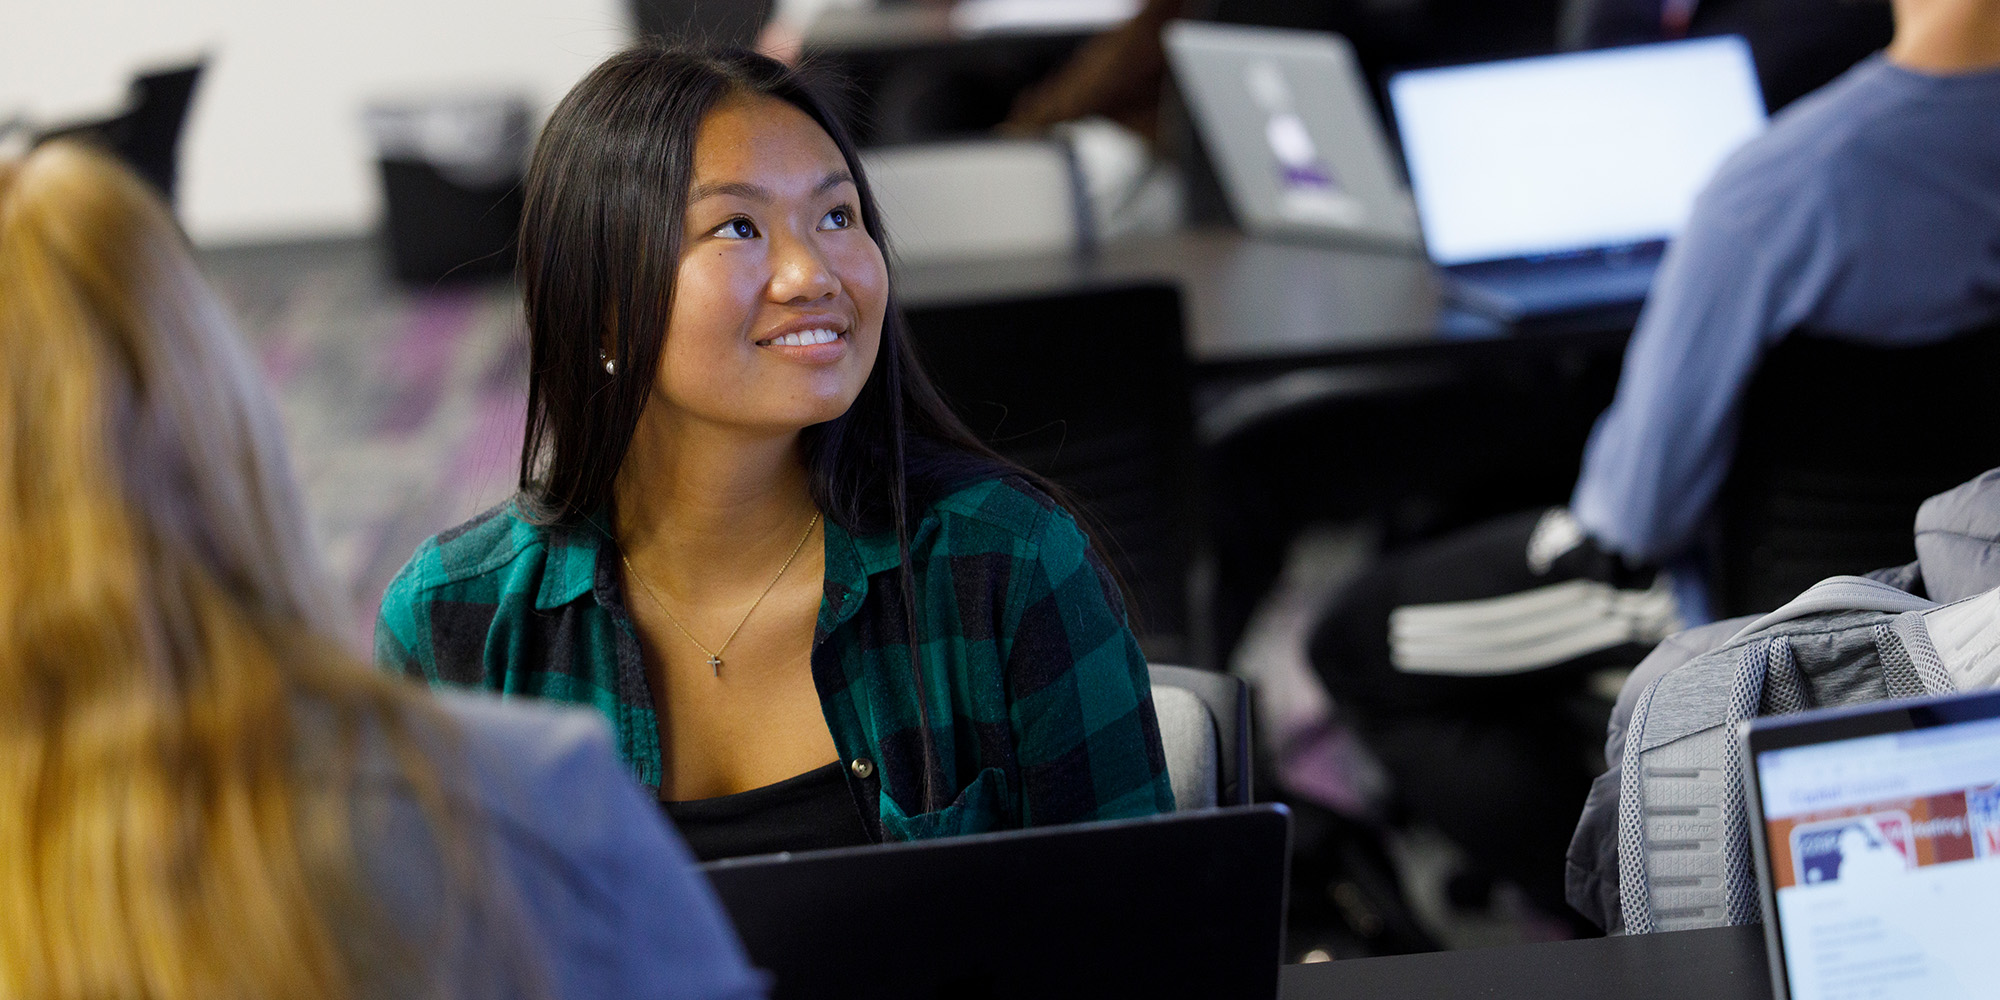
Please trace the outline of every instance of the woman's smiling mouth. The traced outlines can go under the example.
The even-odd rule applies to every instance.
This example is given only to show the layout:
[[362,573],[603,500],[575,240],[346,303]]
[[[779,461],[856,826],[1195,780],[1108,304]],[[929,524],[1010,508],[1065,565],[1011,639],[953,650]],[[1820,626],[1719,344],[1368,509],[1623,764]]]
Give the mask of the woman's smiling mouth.
[[835,317],[804,317],[780,327],[778,331],[754,342],[756,346],[789,361],[814,365],[826,365],[836,363],[846,356],[851,345],[846,325]]
[[758,342],[759,346],[784,346],[803,347],[831,343],[838,340],[843,334],[833,329],[823,327],[783,334],[779,336]]

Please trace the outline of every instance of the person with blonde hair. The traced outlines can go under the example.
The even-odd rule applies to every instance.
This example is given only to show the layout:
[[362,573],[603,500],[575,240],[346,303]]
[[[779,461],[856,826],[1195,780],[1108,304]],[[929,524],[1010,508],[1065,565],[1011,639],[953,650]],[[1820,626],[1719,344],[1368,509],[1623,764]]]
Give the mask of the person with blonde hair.
[[338,643],[342,605],[319,572],[269,398],[178,228],[145,184],[106,156],[57,142],[0,165],[0,561],[0,895],[0,998],[331,998],[389,996],[761,997],[764,989],[683,847],[620,769],[602,725],[587,713],[430,695],[371,670]]

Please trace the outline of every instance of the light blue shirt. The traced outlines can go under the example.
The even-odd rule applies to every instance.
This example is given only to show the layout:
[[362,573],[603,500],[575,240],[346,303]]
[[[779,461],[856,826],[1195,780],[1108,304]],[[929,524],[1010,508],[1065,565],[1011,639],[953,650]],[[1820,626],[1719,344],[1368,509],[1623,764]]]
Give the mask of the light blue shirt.
[[[510,939],[531,966],[538,966],[554,998],[647,998],[651,1000],[763,1000],[768,980],[751,966],[716,896],[656,803],[625,773],[603,719],[590,709],[448,691],[437,697],[455,732],[439,743],[467,765],[450,794],[477,806],[492,889],[518,922]],[[379,730],[363,733],[356,815],[370,821],[357,832],[357,844],[373,893],[392,917],[417,929],[435,924],[442,870],[422,813]],[[505,998],[535,995],[511,970],[494,966],[489,948],[474,947],[446,965],[462,995]],[[337,746],[330,734],[318,745]]]
[[1917,345],[1947,338],[2000,317],[2000,70],[1941,78],[1901,69],[1877,54],[1775,118],[1770,129],[1732,155],[1700,195],[1684,232],[1671,244],[1631,341],[1614,401],[1593,430],[1570,507],[1598,543],[1634,561],[1666,563],[1686,553],[1727,474],[1734,450],[1740,398],[1763,353],[1795,328],[1874,345]]

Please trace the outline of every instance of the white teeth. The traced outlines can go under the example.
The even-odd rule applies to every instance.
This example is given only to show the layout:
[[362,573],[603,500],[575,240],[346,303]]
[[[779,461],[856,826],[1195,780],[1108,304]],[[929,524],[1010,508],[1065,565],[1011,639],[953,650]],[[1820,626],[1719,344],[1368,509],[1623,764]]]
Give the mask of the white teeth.
[[769,345],[786,346],[809,346],[833,342],[838,339],[839,334],[831,329],[821,328],[783,335],[764,342]]

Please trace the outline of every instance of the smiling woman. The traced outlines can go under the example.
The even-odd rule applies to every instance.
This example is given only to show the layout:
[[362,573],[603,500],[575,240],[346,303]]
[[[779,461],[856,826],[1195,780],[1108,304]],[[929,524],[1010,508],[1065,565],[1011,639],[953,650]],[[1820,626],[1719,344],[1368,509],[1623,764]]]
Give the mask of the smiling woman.
[[693,186],[685,213],[684,241],[657,378],[658,421],[642,420],[641,431],[690,418],[699,423],[774,431],[781,436],[839,417],[854,402],[876,361],[887,302],[887,273],[882,251],[859,222],[859,190],[836,144],[805,112],[773,96],[737,95],[725,99],[706,116],[697,132]]
[[550,118],[529,176],[519,264],[531,335],[530,409],[518,497],[424,544],[385,596],[375,644],[382,664],[432,681],[591,703],[616,725],[623,757],[705,858],[1141,815],[1173,808],[1146,671],[1115,583],[1049,485],[986,449],[950,412],[917,363],[892,298],[881,226],[856,156],[842,128],[796,72],[754,54],[643,47],[614,56],[575,88]]

